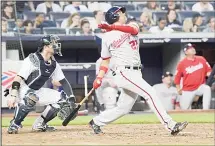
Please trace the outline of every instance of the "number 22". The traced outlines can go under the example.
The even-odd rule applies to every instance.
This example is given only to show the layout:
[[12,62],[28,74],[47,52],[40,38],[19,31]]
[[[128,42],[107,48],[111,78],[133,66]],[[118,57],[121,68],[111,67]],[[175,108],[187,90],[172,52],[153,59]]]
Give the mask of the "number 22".
[[128,43],[131,45],[132,50],[136,50],[137,48],[137,40],[133,40]]

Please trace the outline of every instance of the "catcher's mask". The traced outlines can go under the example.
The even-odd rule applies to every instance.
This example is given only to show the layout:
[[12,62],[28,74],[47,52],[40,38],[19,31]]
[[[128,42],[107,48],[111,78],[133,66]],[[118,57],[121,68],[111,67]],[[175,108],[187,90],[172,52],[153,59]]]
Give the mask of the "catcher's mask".
[[40,40],[40,44],[38,48],[38,51],[41,51],[42,50],[44,46],[48,45],[52,45],[52,47],[54,50],[54,54],[56,54],[60,56],[62,56],[61,49],[61,43],[57,42],[61,39],[56,35],[49,35],[42,37]]

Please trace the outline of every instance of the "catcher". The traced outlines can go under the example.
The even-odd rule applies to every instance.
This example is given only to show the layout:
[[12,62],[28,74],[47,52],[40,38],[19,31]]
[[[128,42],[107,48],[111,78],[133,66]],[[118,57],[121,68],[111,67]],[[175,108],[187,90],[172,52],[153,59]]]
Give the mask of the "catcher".
[[[33,125],[32,129],[35,131],[52,131],[57,130],[53,127],[47,125],[48,122],[55,118],[58,115],[60,119],[64,120],[73,110],[76,106],[75,101],[75,97],[72,89],[69,83],[65,77],[60,67],[60,66],[54,58],[55,53],[62,57],[61,48],[61,43],[57,42],[61,39],[57,36],[53,35],[49,35],[41,38],[39,47],[37,52],[29,54],[30,55],[26,58],[24,60],[21,68],[14,80],[12,84],[12,89],[6,95],[8,98],[7,103],[9,108],[15,107],[14,117],[11,121],[8,130],[8,134],[17,134],[19,129],[22,128],[22,122],[28,114],[30,112],[34,110],[36,103],[39,103],[47,106],[40,116],[36,120]],[[49,78],[51,78],[56,81],[59,81],[62,86],[64,91],[60,92],[52,89],[46,88],[42,88],[43,86]]]

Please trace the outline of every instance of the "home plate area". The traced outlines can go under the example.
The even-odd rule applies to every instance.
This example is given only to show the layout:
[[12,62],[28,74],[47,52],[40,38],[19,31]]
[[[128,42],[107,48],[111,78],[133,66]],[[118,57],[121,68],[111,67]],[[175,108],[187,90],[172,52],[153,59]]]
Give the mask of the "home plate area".
[[168,145],[176,144],[179,145],[193,145],[197,144],[200,145],[214,145],[214,127],[213,123],[204,124],[202,123],[197,123],[195,124],[189,124],[185,130],[180,133],[176,136],[171,136],[164,128],[161,124],[111,124],[101,128],[105,134],[101,135],[95,135],[92,130],[88,125],[79,125],[67,126],[65,127],[61,126],[55,127],[59,130],[52,132],[32,132],[30,127],[24,127],[20,129],[19,134],[15,134],[11,135],[7,134],[7,128],[2,126],[2,144],[5,145],[58,145],[120,145],[146,145],[150,144],[163,145],[163,144]]

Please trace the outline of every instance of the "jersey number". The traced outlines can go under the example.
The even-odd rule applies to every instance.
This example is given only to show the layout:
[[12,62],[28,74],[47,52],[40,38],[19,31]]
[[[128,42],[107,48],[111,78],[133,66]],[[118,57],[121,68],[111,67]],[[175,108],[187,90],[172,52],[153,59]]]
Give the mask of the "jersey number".
[[132,50],[136,50],[137,48],[137,40],[133,40],[128,43],[131,45]]

